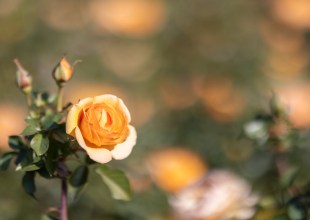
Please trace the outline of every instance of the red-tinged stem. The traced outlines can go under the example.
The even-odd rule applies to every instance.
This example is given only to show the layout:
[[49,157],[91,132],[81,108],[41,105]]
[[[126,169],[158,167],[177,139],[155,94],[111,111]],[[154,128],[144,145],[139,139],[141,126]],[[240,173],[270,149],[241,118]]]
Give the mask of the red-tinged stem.
[[67,183],[66,178],[62,178],[61,181],[61,202],[60,215],[60,219],[63,220],[68,220],[68,212],[67,195]]

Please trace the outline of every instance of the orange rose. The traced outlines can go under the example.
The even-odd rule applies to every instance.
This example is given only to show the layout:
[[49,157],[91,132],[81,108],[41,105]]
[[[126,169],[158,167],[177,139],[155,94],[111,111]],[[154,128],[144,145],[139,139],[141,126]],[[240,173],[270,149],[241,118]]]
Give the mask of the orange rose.
[[66,132],[76,138],[79,144],[88,154],[94,161],[101,163],[108,163],[112,158],[119,160],[126,158],[131,153],[132,149],[136,142],[136,132],[134,127],[130,125],[131,117],[127,108],[121,99],[113,95],[106,94],[94,97],[95,98],[86,98],[82,100],[77,104],[72,107],[68,114],[66,126]]

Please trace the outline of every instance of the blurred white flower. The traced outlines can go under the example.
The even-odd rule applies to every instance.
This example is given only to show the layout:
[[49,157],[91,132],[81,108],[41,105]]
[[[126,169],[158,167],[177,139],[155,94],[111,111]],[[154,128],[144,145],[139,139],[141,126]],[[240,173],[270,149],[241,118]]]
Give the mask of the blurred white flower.
[[243,220],[251,218],[255,213],[255,207],[254,207],[258,200],[258,196],[252,193],[250,185],[244,180],[230,172],[221,170],[211,171],[199,181],[193,184],[176,194],[170,197],[169,201],[175,212],[177,219],[188,220]]
[[260,120],[254,120],[250,122],[246,124],[245,123],[244,130],[245,132],[248,137],[252,139],[262,139],[266,140],[268,137],[268,132],[266,123]]

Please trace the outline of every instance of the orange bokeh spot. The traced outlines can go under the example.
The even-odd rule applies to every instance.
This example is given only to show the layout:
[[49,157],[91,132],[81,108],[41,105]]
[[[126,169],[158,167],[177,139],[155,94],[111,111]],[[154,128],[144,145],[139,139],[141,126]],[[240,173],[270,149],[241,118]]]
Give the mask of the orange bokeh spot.
[[293,125],[298,128],[302,128],[309,127],[310,123],[310,105],[309,101],[310,93],[310,82],[294,82],[296,83],[275,85],[274,89],[278,97],[283,104],[288,110],[289,118]]
[[158,31],[162,26],[165,20],[166,16],[166,9],[163,0],[97,0],[93,0],[90,4],[89,15],[98,29],[106,30],[110,32],[119,34],[123,34],[135,37],[143,37],[149,35]]
[[8,104],[1,104],[0,107],[0,125],[1,129],[0,136],[0,150],[7,150],[9,149],[8,144],[8,137],[11,135],[18,135],[23,131],[25,124],[24,119],[26,118],[26,114],[24,110],[19,106],[14,104]]
[[180,148],[172,147],[161,149],[156,151],[151,154],[147,161],[148,168],[152,178],[157,185],[164,190],[168,192],[177,192],[193,183],[202,177],[207,171],[207,167],[199,156],[192,151]]
[[272,3],[272,11],[274,16],[281,22],[294,28],[301,29],[305,29],[310,27],[310,1],[308,0],[273,0]]
[[230,78],[222,76],[209,76],[202,79],[198,78],[192,82],[195,90],[197,94],[200,98],[206,110],[212,118],[218,121],[223,122],[228,122],[236,119],[242,112],[244,108],[245,104],[245,100],[243,94],[241,90],[237,89]]

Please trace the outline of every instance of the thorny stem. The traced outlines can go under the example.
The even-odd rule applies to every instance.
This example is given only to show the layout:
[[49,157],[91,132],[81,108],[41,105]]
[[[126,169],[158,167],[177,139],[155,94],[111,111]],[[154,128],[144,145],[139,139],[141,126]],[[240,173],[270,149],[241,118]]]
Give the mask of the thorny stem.
[[60,215],[60,219],[63,220],[68,220],[68,213],[67,196],[67,182],[66,178],[62,178],[61,181],[61,202]]
[[58,85],[58,89],[57,104],[57,111],[60,112],[62,111],[63,93],[63,87],[60,85]]

